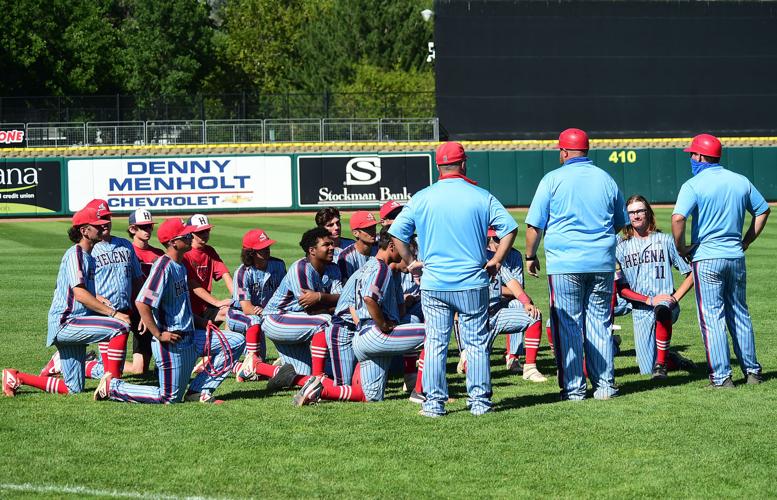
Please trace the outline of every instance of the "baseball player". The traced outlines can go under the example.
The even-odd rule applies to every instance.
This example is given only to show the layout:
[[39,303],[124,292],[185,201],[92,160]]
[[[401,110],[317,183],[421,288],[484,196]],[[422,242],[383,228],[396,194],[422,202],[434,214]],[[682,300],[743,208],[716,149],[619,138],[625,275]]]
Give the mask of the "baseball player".
[[[616,248],[616,260],[620,270],[617,274],[618,293],[632,304],[636,353],[641,374],[651,374],[654,379],[666,379],[668,370],[681,367],[688,369],[694,367],[690,361],[669,350],[673,324],[679,316],[679,302],[694,284],[690,266],[677,252],[672,237],[657,230],[653,209],[642,195],[633,195],[626,202],[629,221]],[[686,277],[678,289],[674,290],[672,272],[672,266]]]
[[54,296],[48,317],[47,346],[55,345],[59,353],[62,378],[26,374],[13,369],[4,369],[2,375],[3,393],[12,398],[21,385],[28,385],[50,393],[73,394],[83,391],[85,377],[84,366],[87,344],[108,341],[108,348],[103,356],[106,371],[102,381],[114,373],[120,376],[124,358],[108,356],[107,352],[124,352],[128,336],[130,317],[96,298],[95,279],[96,262],[90,254],[95,244],[101,241],[103,232],[109,221],[99,218],[96,209],[87,207],[74,214],[68,237],[75,244],[66,251],[61,261]]
[[589,142],[587,133],[575,128],[561,132],[558,143],[560,168],[546,174],[540,182],[527,215],[526,256],[529,274],[536,277],[540,268],[536,251],[544,234],[550,299],[550,316],[562,399],[580,400],[585,398],[587,388],[582,364],[587,363],[587,373],[593,385],[595,399],[609,399],[617,394],[614,376],[614,354],[611,333],[611,308],[614,284],[616,233],[625,225],[626,217],[624,201],[615,181],[588,158]]
[[[293,398],[294,405],[300,406],[317,402],[321,399],[343,399],[367,401],[383,401],[388,375],[388,369],[393,356],[419,352],[423,344],[425,335],[423,324],[399,324],[398,296],[396,287],[392,284],[393,274],[389,265],[402,259],[385,228],[381,233],[378,241],[379,249],[375,257],[370,258],[367,262],[349,282],[355,284],[353,308],[355,313],[353,320],[357,324],[358,334],[353,337],[353,352],[359,361],[360,381],[356,384],[338,387],[333,384],[326,384],[327,379],[323,376],[315,376],[304,381],[301,389]],[[348,398],[342,398],[344,390]]]
[[[337,303],[342,286],[338,267],[332,263],[334,247],[330,234],[326,229],[319,227],[306,231],[299,243],[306,256],[293,263],[264,309],[262,329],[267,338],[273,341],[284,364],[279,372],[275,373],[276,381],[271,380],[273,386],[290,386],[295,374],[310,375],[312,370],[322,373],[327,351],[324,329],[331,318],[330,313]],[[260,375],[267,375],[258,369],[256,363],[253,370]],[[244,361],[244,370],[249,369]],[[284,384],[275,384],[281,379]]]
[[[709,365],[711,386],[719,388],[733,387],[726,327],[731,335],[735,352],[748,384],[760,384],[763,380],[761,367],[756,358],[753,328],[746,301],[746,269],[744,253],[757,238],[766,224],[770,209],[763,197],[747,178],[726,169],[719,163],[723,147],[716,137],[708,134],[696,135],[685,152],[689,152],[693,177],[684,183],[680,190],[672,218],[672,232],[680,256],[691,256],[699,322]],[[690,248],[685,245],[685,225],[688,216],[693,216]],[[748,230],[742,238],[745,211],[751,214],[752,220]]]
[[[155,260],[164,254],[164,250],[151,246],[150,241],[154,228],[154,221],[151,213],[145,209],[137,209],[128,216],[128,233],[131,238],[135,254],[139,261],[143,275],[143,282],[149,276],[151,268]],[[148,369],[150,360],[153,356],[151,346],[152,335],[133,331],[133,354],[132,361],[125,364],[125,373],[132,374],[144,374]]]
[[270,255],[270,247],[277,242],[272,239],[261,229],[252,229],[245,233],[242,241],[241,264],[235,271],[233,302],[227,314],[229,330],[246,335],[246,345],[245,370],[240,369],[237,374],[238,381],[254,378],[253,368],[257,355],[261,362],[266,359],[266,343],[261,331],[264,308],[281,283],[286,273],[285,262]]
[[218,324],[225,320],[227,309],[232,303],[231,299],[220,300],[211,295],[214,280],[218,281],[223,279],[230,294],[233,294],[233,281],[228,269],[219,255],[213,247],[207,244],[209,240],[212,226],[206,215],[196,214],[189,219],[188,224],[197,228],[193,233],[192,249],[184,255],[184,262],[190,277],[192,308],[194,314]]
[[[427,397],[421,409],[421,416],[436,417],[444,415],[448,395],[445,368],[454,314],[458,313],[462,344],[468,355],[467,385],[469,410],[475,416],[492,411],[490,369],[488,352],[490,339],[488,328],[488,293],[489,275],[496,275],[515,238],[518,225],[498,200],[486,191],[475,186],[475,182],[466,177],[466,156],[462,145],[453,141],[441,144],[436,151],[436,160],[440,176],[435,184],[416,193],[390,226],[389,231],[403,259],[411,271],[423,265],[424,272],[421,281],[421,297],[427,333],[424,348],[426,353],[422,385]],[[501,240],[494,257],[486,259],[485,241],[488,226],[493,226]],[[417,229],[419,253],[417,261],[412,255],[407,243]]]
[[[208,322],[192,314],[188,286],[188,273],[183,263],[183,256],[191,247],[192,238],[191,233],[197,229],[178,218],[170,218],[161,224],[158,230],[158,238],[165,247],[165,254],[156,260],[147,279],[136,298],[136,305],[148,334],[153,335],[152,348],[159,375],[159,387],[130,384],[106,374],[95,392],[95,400],[111,399],[116,401],[159,404],[179,402],[183,399],[205,403],[220,403],[213,397],[213,392],[231,371],[234,360],[241,355],[245,345],[244,336],[231,332],[225,332],[218,335],[209,335],[207,330],[195,329],[195,325],[204,328]],[[213,370],[201,373],[189,384],[190,375],[195,362],[200,355],[207,358]],[[190,390],[185,394],[188,385]]]
[[372,213],[368,211],[360,210],[353,214],[349,222],[352,233],[356,239],[354,243],[341,251],[336,261],[340,270],[342,282],[346,282],[353,272],[365,264],[370,257],[375,254],[375,250],[376,230],[377,222]]
[[318,227],[325,228],[329,233],[334,245],[334,262],[337,262],[340,252],[354,243],[354,240],[342,237],[341,234],[342,227],[339,209],[332,207],[326,207],[318,211],[315,216],[315,222]]
[[380,218],[380,222],[383,227],[387,227],[391,225],[401,211],[403,206],[398,202],[394,200],[389,200],[383,204],[380,208],[379,212]]

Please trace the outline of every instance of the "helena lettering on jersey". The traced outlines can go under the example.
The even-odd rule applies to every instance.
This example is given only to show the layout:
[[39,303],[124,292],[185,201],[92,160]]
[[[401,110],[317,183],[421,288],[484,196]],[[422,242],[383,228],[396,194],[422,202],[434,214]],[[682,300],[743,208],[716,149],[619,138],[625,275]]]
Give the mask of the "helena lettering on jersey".
[[176,297],[179,297],[184,294],[188,294],[188,289],[187,285],[186,280],[179,280],[174,283]]
[[127,263],[129,260],[129,251],[125,249],[121,250],[115,250],[96,256],[95,259],[98,266],[102,266],[110,264],[123,263]]
[[646,248],[644,251],[632,253],[625,256],[623,264],[623,267],[632,267],[640,265],[640,264],[656,262],[665,262],[665,253],[663,248],[654,249]]

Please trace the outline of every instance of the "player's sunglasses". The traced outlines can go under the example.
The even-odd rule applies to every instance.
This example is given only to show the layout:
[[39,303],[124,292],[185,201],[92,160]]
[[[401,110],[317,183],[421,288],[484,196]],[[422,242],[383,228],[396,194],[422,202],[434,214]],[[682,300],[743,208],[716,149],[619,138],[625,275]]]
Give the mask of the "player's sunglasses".
[[136,227],[140,230],[148,232],[151,232],[153,229],[154,225],[152,224],[143,224],[141,225],[136,225]]
[[188,235],[179,236],[172,239],[173,242],[177,240],[181,240],[187,242],[189,242],[193,240],[193,235],[191,234],[186,234]]
[[633,215],[644,214],[648,213],[646,209],[638,209],[640,210],[628,211],[628,212],[629,215]]

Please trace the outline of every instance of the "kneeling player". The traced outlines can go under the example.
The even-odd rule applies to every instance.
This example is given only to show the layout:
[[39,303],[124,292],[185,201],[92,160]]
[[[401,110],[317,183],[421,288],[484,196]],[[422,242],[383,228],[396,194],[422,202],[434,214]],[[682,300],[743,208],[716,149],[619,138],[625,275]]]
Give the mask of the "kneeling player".
[[[66,251],[61,262],[53,301],[49,311],[47,345],[53,345],[59,350],[62,378],[32,375],[12,369],[3,370],[3,391],[6,396],[14,396],[20,385],[28,385],[48,392],[62,394],[82,392],[84,385],[84,364],[87,344],[108,341],[108,348],[102,358],[106,372],[101,383],[114,374],[120,377],[124,360],[119,356],[109,356],[107,352],[124,352],[129,332],[129,316],[99,301],[95,295],[95,274],[96,264],[91,252],[95,244],[101,240],[108,221],[99,219],[96,209],[87,207],[74,215],[68,237],[76,244]],[[103,316],[89,315],[90,311]]]
[[[669,349],[673,324],[679,316],[679,302],[694,284],[689,264],[678,254],[672,236],[661,232],[657,229],[652,208],[645,198],[639,195],[629,197],[626,204],[630,223],[623,229],[623,236],[616,248],[616,257],[621,273],[617,282],[620,296],[632,302],[636,354],[641,374],[652,374],[653,378],[666,379],[668,369],[695,369],[695,364]],[[673,265],[686,278],[677,290],[673,290],[672,269]]]

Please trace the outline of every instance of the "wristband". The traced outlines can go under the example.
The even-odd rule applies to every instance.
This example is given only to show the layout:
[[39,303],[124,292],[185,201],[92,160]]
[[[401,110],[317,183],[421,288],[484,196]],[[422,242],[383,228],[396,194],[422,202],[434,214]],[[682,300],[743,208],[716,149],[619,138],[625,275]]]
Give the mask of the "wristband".
[[118,311],[117,310],[115,307],[112,307],[112,313],[110,315],[111,318],[114,318]]
[[526,256],[525,259],[527,262],[532,261],[538,260],[536,255],[533,256]]
[[516,298],[524,305],[528,305],[532,304],[532,301],[530,297],[524,292]]

